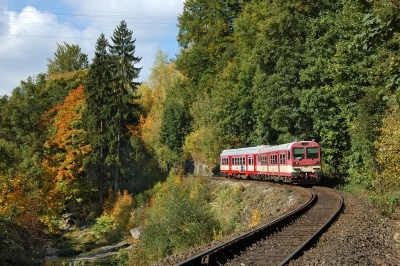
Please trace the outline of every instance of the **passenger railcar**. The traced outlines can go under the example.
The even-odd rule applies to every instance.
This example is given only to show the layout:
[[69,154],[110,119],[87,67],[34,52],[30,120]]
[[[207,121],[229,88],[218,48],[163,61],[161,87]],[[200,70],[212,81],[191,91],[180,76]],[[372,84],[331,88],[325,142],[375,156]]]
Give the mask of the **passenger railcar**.
[[224,150],[220,155],[220,173],[226,177],[247,179],[248,178],[259,180],[266,180],[296,184],[313,184],[319,182],[322,176],[321,159],[321,153],[319,143],[312,141],[298,141],[275,146],[265,145],[261,146]]

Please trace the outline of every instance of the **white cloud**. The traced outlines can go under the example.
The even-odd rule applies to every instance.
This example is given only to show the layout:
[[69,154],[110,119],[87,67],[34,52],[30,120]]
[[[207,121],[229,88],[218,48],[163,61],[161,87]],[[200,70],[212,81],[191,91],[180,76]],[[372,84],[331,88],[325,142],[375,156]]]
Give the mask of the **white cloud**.
[[69,9],[57,9],[53,12],[42,12],[39,7],[26,6],[21,12],[0,9],[0,74],[0,96],[6,94],[10,95],[13,89],[29,76],[34,76],[47,70],[47,58],[52,58],[57,48],[56,43],[78,44],[84,53],[88,54],[89,60],[93,57],[96,40],[103,32],[111,43],[110,37],[121,20],[125,20],[128,26],[133,32],[133,36],[136,40],[136,48],[135,55],[143,58],[137,67],[143,67],[138,81],[145,81],[150,73],[156,51],[161,49],[172,57],[178,52],[176,40],[177,30],[177,16],[182,12],[184,0],[156,0],[146,1],[119,0],[115,1],[103,0],[94,1],[64,0]]

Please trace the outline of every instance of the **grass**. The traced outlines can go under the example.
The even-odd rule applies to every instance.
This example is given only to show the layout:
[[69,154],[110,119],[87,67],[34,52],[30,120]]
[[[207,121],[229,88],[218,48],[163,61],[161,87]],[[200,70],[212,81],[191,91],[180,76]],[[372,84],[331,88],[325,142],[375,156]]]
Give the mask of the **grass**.
[[349,183],[335,187],[338,189],[358,196],[370,202],[379,213],[384,216],[391,219],[398,215],[400,203],[400,190],[387,193],[378,193],[374,190],[370,189],[367,189],[367,187],[364,183],[360,182],[361,183],[353,182],[349,182]]

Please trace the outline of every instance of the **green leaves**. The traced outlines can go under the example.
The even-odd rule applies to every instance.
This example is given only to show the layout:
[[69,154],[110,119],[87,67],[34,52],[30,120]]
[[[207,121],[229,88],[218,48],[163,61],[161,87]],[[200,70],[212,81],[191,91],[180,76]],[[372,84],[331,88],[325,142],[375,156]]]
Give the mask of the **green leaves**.
[[54,54],[54,59],[47,58],[49,63],[48,65],[48,74],[50,78],[51,78],[60,73],[67,73],[72,71],[77,70],[83,69],[88,67],[88,60],[87,55],[81,52],[81,48],[77,45],[70,45],[64,41],[64,45],[57,43],[57,50]]
[[190,117],[188,113],[180,103],[174,102],[170,102],[166,107],[164,111],[161,127],[160,137],[162,142],[170,149],[177,154],[181,154],[184,141],[184,138],[190,129]]
[[140,62],[141,58],[134,56],[135,48],[135,40],[132,39],[132,31],[127,28],[127,23],[123,19],[114,31],[111,39],[113,43],[110,46],[110,53],[112,57],[112,62],[111,66],[113,73],[113,78],[116,84],[117,88],[125,90],[130,93],[134,92],[139,84],[133,81],[135,79],[139,77],[140,68],[135,68],[134,65]]
[[214,218],[206,198],[206,184],[199,178],[188,180],[183,180],[172,171],[166,183],[155,188],[153,201],[153,205],[149,210],[147,218],[148,222],[144,230],[143,237],[140,244],[145,248],[147,258],[149,259],[148,264],[169,255],[178,253],[189,248],[198,246],[212,240],[213,236],[213,230],[219,230],[218,221]]

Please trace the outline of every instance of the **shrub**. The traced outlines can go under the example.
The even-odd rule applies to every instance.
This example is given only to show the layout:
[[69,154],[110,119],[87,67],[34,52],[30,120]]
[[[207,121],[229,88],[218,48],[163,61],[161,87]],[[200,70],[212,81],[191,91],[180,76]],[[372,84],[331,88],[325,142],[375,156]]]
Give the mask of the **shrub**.
[[228,186],[224,187],[223,186],[216,188],[212,194],[213,200],[212,199],[213,204],[212,208],[215,213],[219,214],[218,220],[220,220],[221,228],[223,235],[226,235],[236,231],[242,229],[242,226],[240,220],[240,212],[241,214],[243,200],[242,199],[242,188],[239,186]]
[[164,257],[208,242],[213,239],[213,233],[219,230],[219,226],[217,221],[213,216],[207,201],[205,184],[201,178],[192,178],[183,180],[172,171],[165,184],[156,186],[155,194],[153,204],[148,213],[148,222],[144,229],[141,245],[144,249],[146,259],[150,262],[158,260]]
[[116,241],[121,238],[124,232],[129,232],[134,221],[133,216],[133,199],[126,189],[121,195],[120,191],[116,196],[110,190],[109,196],[105,203],[105,208],[102,216],[96,219],[96,223],[93,227],[93,232],[98,238],[102,238],[108,241]]
[[95,237],[101,238],[111,231],[115,230],[114,218],[111,216],[104,215],[96,219],[98,220],[96,222],[96,223],[92,228],[93,233],[97,236]]

